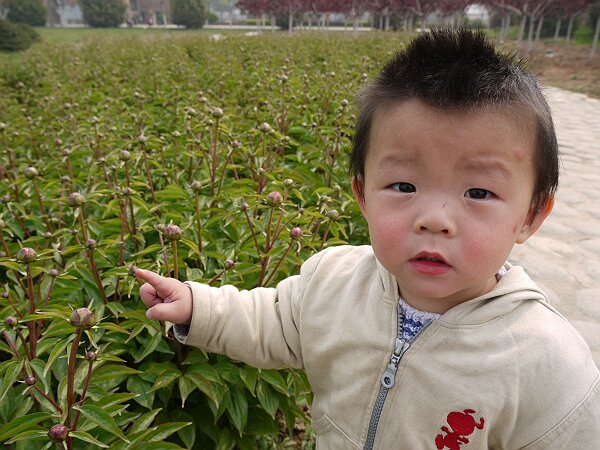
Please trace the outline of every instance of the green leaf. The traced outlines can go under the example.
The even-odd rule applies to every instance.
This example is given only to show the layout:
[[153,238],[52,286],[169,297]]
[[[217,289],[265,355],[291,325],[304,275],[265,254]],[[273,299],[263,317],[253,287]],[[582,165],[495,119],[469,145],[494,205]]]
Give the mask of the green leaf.
[[117,436],[126,442],[130,442],[118,426],[113,418],[105,411],[101,408],[94,405],[82,405],[84,406],[73,407],[81,412],[83,416],[103,429]]
[[5,442],[7,444],[11,444],[18,441],[40,439],[45,438],[43,439],[48,439],[47,432],[48,431],[38,428],[33,430],[29,430],[15,435],[13,433],[11,439]]
[[129,438],[133,434],[146,429],[150,427],[156,416],[163,408],[157,408],[141,416],[136,420],[128,431]]
[[279,407],[279,397],[272,387],[268,384],[262,381],[257,384],[256,393],[257,397],[261,405],[268,414],[274,419],[276,414]]
[[151,409],[154,402],[155,392],[151,390],[152,384],[135,375],[128,377],[127,382],[127,387],[128,391],[133,393],[138,394],[134,400],[139,404],[147,409]]
[[259,371],[259,378],[260,378],[268,383],[278,391],[285,395],[289,395],[289,394],[286,382],[279,371],[275,370],[267,370],[263,369]]
[[22,370],[23,366],[24,360],[16,361],[12,360],[5,363],[6,367],[4,374],[2,385],[2,389],[0,397],[0,401],[2,401],[8,391],[18,379]]
[[165,423],[159,425],[146,437],[147,441],[151,442],[163,440],[167,438],[174,433],[185,427],[192,425],[192,422],[171,422]]
[[102,448],[109,448],[109,446],[99,441],[89,434],[85,432],[81,431],[70,431],[68,436],[84,441]]
[[138,363],[148,356],[154,352],[161,342],[162,338],[163,338],[162,334],[157,332],[154,336],[152,336],[148,342],[143,346],[141,346],[142,353],[135,359],[135,362]]
[[182,378],[188,379],[202,392],[206,395],[216,404],[218,404],[218,398],[212,382],[205,377],[201,374],[193,371],[188,371]]
[[42,421],[53,417],[53,415],[49,413],[45,412],[36,412],[34,413],[20,417],[12,421],[5,425],[0,428],[0,441],[3,441],[8,438],[13,436],[17,433],[21,432],[37,424]]
[[192,378],[184,376],[180,377],[179,380],[178,385],[182,402],[181,407],[184,408],[185,406],[185,402],[188,396],[197,388],[195,383],[190,379]]
[[69,344],[76,336],[73,334],[66,339],[59,341],[49,354],[46,364],[44,368],[43,375],[45,377],[50,369],[55,360],[62,354],[64,353],[66,348]]
[[[181,439],[186,447],[189,449],[193,448],[196,438],[196,426],[192,425],[178,430],[177,434]],[[191,415],[183,411],[179,410],[172,411],[171,417],[176,421],[181,422],[188,422],[193,424],[195,420]],[[196,417],[196,421],[200,422],[199,421]]]
[[170,385],[182,375],[181,371],[177,370],[170,369],[164,371],[159,374],[150,391],[155,391],[162,388]]
[[243,391],[236,387],[230,386],[230,399],[226,406],[226,410],[234,425],[241,435],[247,422],[248,410],[248,405],[246,397]]

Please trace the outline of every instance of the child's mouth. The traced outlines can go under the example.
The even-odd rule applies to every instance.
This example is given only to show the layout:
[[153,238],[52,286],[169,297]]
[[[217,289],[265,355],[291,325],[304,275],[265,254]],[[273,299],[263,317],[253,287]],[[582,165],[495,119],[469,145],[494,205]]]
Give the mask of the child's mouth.
[[434,254],[420,254],[409,261],[411,268],[416,272],[420,274],[426,275],[439,276],[444,275],[451,270],[451,266],[440,255]]

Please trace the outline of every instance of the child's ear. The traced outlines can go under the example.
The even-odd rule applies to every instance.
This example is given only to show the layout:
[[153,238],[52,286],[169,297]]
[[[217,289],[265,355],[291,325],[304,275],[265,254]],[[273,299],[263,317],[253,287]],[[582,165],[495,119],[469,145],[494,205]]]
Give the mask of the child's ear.
[[363,215],[366,219],[366,207],[364,193],[364,181],[363,176],[357,175],[352,178],[352,190],[360,208]]
[[521,230],[517,239],[516,243],[521,244],[523,243],[536,232],[551,212],[553,208],[554,204],[554,197],[550,197],[547,201],[542,210],[536,213],[535,211],[531,210],[528,217]]

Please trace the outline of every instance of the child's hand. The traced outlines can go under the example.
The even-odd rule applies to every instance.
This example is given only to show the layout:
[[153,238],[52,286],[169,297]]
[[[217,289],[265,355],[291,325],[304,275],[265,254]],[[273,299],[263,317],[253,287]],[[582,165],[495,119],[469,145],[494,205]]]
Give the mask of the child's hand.
[[135,276],[139,279],[146,282],[140,288],[140,296],[142,300],[149,308],[146,314],[148,318],[163,321],[169,321],[175,324],[190,324],[192,315],[192,295],[190,289],[180,281],[173,278],[167,278],[150,271],[141,269],[135,269]]

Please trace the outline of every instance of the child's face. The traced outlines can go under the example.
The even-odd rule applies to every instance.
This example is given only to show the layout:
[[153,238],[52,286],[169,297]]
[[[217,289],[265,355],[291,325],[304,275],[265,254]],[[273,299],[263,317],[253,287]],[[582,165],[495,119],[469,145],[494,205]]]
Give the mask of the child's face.
[[535,179],[533,160],[534,145],[532,127],[518,123],[519,119],[507,113],[482,109],[474,112],[437,110],[418,100],[411,101],[379,110],[374,115],[363,179],[353,180],[353,189],[369,227],[372,246],[378,259],[397,279],[402,297],[412,306],[422,310],[442,313],[454,306],[490,291],[496,283],[495,275],[507,258],[514,244],[523,242],[537,230],[551,209],[551,205],[534,217],[530,208]]

